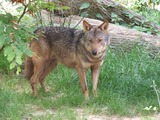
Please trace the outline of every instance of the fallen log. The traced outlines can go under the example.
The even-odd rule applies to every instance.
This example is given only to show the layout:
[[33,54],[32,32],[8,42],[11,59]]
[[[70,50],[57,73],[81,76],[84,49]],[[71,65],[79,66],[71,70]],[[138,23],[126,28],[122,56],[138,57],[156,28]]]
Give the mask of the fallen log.
[[[111,45],[114,49],[115,48],[122,45],[122,44],[127,43],[128,46],[132,46],[135,42],[137,42],[141,43],[145,45],[151,50],[155,53],[159,52],[160,50],[160,36],[151,35],[146,33],[140,32],[136,30],[127,28],[119,25],[117,25],[110,23],[109,26],[109,31],[108,31],[111,37]],[[58,24],[62,24],[61,21],[64,21],[64,18],[66,23],[68,22],[70,26],[70,27],[74,27],[78,25],[76,24],[80,24],[77,27],[82,29],[82,20],[84,19],[90,23],[96,25],[98,25],[102,23],[102,21],[88,18],[84,18],[77,16],[68,16],[70,17],[62,18],[58,17],[54,17],[53,20],[56,25]],[[67,23],[66,26],[68,27]]]
[[[96,14],[99,13],[103,16],[103,19],[107,19],[111,22],[112,22],[112,19],[111,14],[113,13],[115,14],[123,20],[123,21],[129,25],[136,26],[141,26],[148,29],[151,28],[153,28],[152,34],[160,33],[160,25],[159,25],[155,22],[151,22],[146,19],[146,18],[135,12],[126,8],[120,4],[117,3],[112,0],[77,0],[61,0],[60,3],[61,6],[66,5],[70,7],[70,10],[67,11],[57,12],[57,15],[64,16],[76,15],[80,15],[81,12],[85,11],[89,14],[88,15],[87,17],[95,19],[95,18],[101,20],[102,20],[102,18],[96,18]],[[90,7],[86,8],[87,9],[81,10],[79,9],[82,4],[86,2],[90,4]]]

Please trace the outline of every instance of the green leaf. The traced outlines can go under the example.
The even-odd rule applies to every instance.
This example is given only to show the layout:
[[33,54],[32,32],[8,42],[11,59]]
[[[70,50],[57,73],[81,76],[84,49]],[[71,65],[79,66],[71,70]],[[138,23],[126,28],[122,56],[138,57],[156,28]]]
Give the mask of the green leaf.
[[10,44],[12,40],[10,36],[7,36],[5,39],[5,44],[9,45]]
[[130,19],[134,17],[134,15],[133,14],[129,14],[129,17]]
[[8,34],[8,35],[14,31],[13,26],[9,25],[6,27],[6,34]]
[[103,18],[102,14],[98,13],[96,15],[97,18],[103,19]]
[[82,11],[81,16],[84,17],[88,16],[88,15],[87,11],[83,12]]
[[21,71],[21,69],[18,65],[16,73],[18,76]]
[[26,34],[21,34],[19,32],[19,35],[17,34],[14,35],[15,39],[17,42],[21,41],[21,39],[20,35],[21,35],[21,36]]
[[14,52],[10,52],[7,56],[7,60],[10,62],[15,58],[15,53]]
[[83,3],[79,9],[81,10],[84,9],[88,8],[90,5],[91,4],[84,2],[86,3]]
[[6,15],[1,14],[0,18],[2,15],[2,17],[1,21],[6,24],[7,24],[11,21],[9,20],[12,20],[13,16],[9,13],[5,14]]
[[32,56],[32,51],[30,49],[26,49],[25,53],[30,57]]
[[[16,56],[22,56],[23,53],[22,52],[19,48],[16,47],[15,52]],[[20,46],[19,45],[19,47],[20,47]]]
[[16,56],[16,64],[17,62],[20,66],[22,63],[22,58],[20,56]]
[[5,43],[5,35],[0,35],[0,46],[3,46]]
[[12,69],[17,65],[13,62],[13,63],[10,64],[9,68]]
[[4,48],[4,54],[6,57],[9,53],[13,52],[12,46],[8,46]]
[[0,33],[4,33],[4,26],[1,25],[0,28]]
[[118,17],[117,14],[113,13],[111,13],[111,18],[117,18]]
[[15,34],[16,34],[20,36],[25,36],[26,32],[25,29],[19,29],[21,30],[16,30]]
[[62,9],[65,10],[69,10],[71,8],[68,6],[62,6]]

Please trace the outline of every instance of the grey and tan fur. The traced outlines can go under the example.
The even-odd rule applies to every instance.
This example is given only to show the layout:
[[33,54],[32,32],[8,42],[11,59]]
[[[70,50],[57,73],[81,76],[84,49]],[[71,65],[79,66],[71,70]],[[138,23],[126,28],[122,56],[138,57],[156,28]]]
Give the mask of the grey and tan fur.
[[85,98],[89,97],[88,93],[88,89],[86,79],[86,72],[90,67],[92,74],[92,81],[93,87],[92,91],[94,96],[97,96],[97,90],[98,80],[101,64],[102,66],[106,53],[107,49],[109,45],[109,36],[107,31],[108,27],[108,21],[104,21],[100,26],[95,26],[90,24],[84,20],[83,23],[83,30],[77,30],[72,28],[58,27],[47,27],[39,29],[36,30],[35,33],[38,37],[38,39],[33,39],[30,44],[29,46],[33,53],[32,57],[28,57],[26,58],[25,69],[25,75],[30,81],[33,93],[36,97],[37,93],[37,82],[39,81],[43,89],[45,90],[44,84],[45,78],[48,74],[52,70],[60,63],[65,65],[70,68],[75,68],[78,72],[78,73],[83,94],[84,94]]

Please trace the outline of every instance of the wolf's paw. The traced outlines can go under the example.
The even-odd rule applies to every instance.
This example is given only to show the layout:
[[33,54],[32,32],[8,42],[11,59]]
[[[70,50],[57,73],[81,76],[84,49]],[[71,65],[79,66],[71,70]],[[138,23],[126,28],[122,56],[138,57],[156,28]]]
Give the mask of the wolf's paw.
[[95,91],[93,88],[92,93],[94,97],[98,97],[98,93],[96,89]]

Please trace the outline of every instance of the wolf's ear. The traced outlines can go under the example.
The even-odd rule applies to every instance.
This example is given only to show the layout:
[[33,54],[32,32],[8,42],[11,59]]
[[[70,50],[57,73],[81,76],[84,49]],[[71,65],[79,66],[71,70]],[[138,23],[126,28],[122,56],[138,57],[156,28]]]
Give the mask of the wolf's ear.
[[88,22],[84,20],[83,23],[83,28],[85,32],[89,31],[92,27],[92,25],[88,23]]
[[101,30],[107,32],[108,27],[109,23],[108,20],[105,20],[99,27]]

